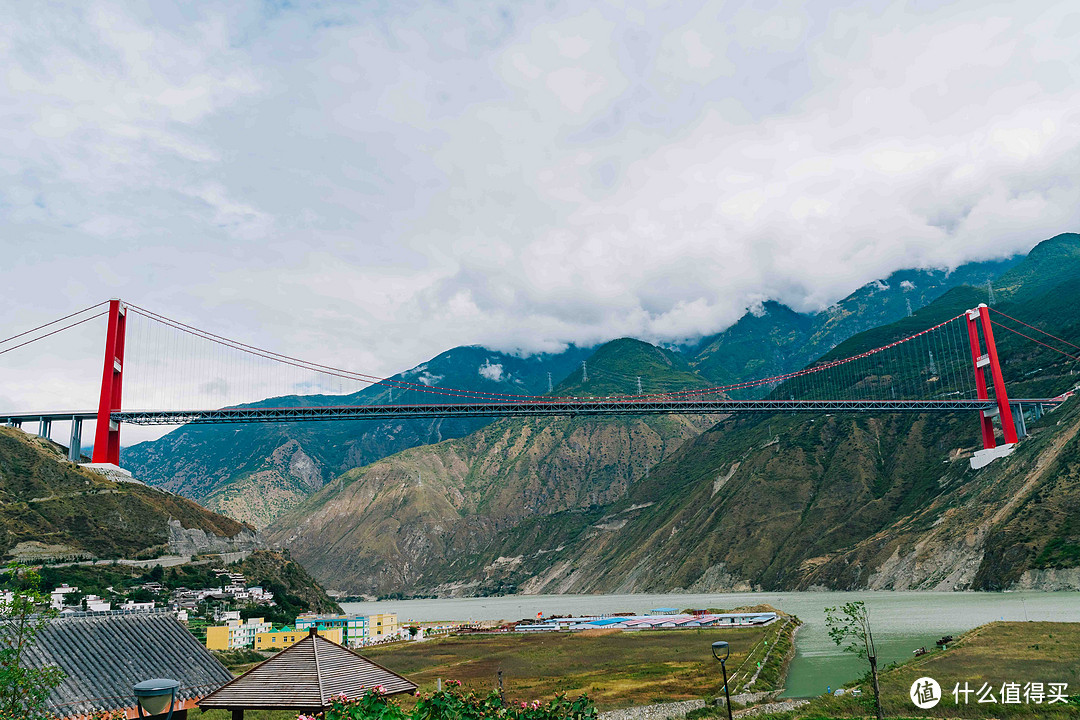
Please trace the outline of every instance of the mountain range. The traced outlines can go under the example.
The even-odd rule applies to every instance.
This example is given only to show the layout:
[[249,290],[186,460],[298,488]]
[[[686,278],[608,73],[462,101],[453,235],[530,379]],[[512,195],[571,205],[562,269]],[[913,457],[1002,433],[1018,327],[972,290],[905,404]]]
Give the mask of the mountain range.
[[[474,346],[456,347],[392,378],[398,381],[495,393],[543,394],[554,384],[556,394],[598,395],[648,393],[733,382],[796,370],[860,331],[905,317],[951,288],[964,284],[984,285],[1021,261],[1019,256],[1003,260],[965,264],[953,270],[904,270],[866,285],[829,308],[817,313],[800,313],[771,301],[750,309],[734,326],[684,347],[652,350],[667,358],[659,373],[605,353],[595,360],[589,357],[599,349],[571,346],[561,353],[524,357]],[[157,440],[124,448],[122,464],[147,483],[190,497],[209,508],[263,528],[349,469],[362,467],[406,449],[469,435],[491,421],[482,419],[447,419],[420,421],[353,421],[182,427]],[[353,395],[275,397],[258,404],[269,406],[356,404],[417,401],[438,402],[441,396],[374,386]],[[753,397],[764,390],[742,392]]]
[[[332,589],[348,595],[579,592],[707,591],[810,588],[985,589],[1080,586],[1080,539],[1075,519],[1080,511],[1080,464],[1076,455],[1080,410],[1071,400],[1036,423],[1013,455],[977,472],[966,462],[978,445],[977,422],[971,415],[789,415],[695,418],[500,420],[465,437],[411,449],[348,472],[276,520],[265,532],[269,541],[285,548]],[[1080,235],[1063,235],[1043,243],[995,279],[996,308],[1074,342],[1080,335]],[[1075,386],[1077,362],[1004,331],[999,339],[1007,381],[1015,397],[1047,396]],[[659,384],[690,381],[695,359],[628,339],[602,345],[589,359],[590,375],[620,383],[632,368]],[[987,300],[986,286],[955,285],[911,315],[859,332],[826,352],[824,358],[849,356],[901,338]],[[564,387],[580,393],[585,382],[568,379]]]

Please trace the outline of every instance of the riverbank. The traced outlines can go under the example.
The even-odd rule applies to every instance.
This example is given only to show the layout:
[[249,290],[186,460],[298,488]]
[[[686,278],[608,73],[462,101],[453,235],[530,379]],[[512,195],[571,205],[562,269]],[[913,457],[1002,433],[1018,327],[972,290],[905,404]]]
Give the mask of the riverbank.
[[873,591],[845,592],[812,592],[699,594],[550,595],[430,600],[393,601],[342,604],[347,612],[396,612],[404,620],[498,621],[558,614],[584,615],[643,610],[659,607],[740,607],[767,604],[803,620],[783,694],[784,698],[813,697],[858,678],[863,672],[857,659],[840,651],[830,640],[824,624],[824,608],[852,601],[864,601],[872,615],[881,665],[909,660],[913,650],[948,634],[958,635],[979,625],[1001,620],[1026,621],[1080,622],[1080,592],[961,593]]
[[[1049,720],[1080,718],[1080,623],[1004,622],[999,621],[978,627],[958,637],[944,649],[930,649],[926,654],[884,669],[879,675],[885,718],[1045,718]],[[821,696],[790,712],[758,715],[771,720],[862,718],[873,715],[872,692],[869,681],[850,684],[842,696]],[[925,678],[932,678],[940,689],[933,693],[938,701],[933,707],[918,708],[910,697],[913,685],[926,688]],[[722,711],[710,708],[695,715],[699,718],[727,716]],[[850,693],[850,688],[859,688],[860,694],[857,698]]]

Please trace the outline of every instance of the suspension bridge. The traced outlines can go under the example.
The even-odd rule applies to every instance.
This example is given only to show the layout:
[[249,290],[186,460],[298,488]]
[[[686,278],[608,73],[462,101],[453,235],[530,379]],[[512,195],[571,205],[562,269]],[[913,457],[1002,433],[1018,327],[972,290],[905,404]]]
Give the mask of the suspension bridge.
[[[97,409],[0,412],[0,423],[15,426],[36,422],[40,436],[49,437],[53,422],[70,422],[69,459],[79,462],[83,422],[95,422],[92,462],[119,465],[121,424],[154,425],[470,417],[627,416],[658,414],[724,414],[744,412],[976,413],[985,451],[1010,447],[1026,434],[1026,423],[1067,398],[1009,398],[992,329],[997,326],[1076,362],[1080,346],[983,305],[887,344],[843,358],[823,360],[796,371],[713,387],[675,387],[659,382],[644,387],[640,378],[601,370],[606,382],[625,381],[628,392],[600,396],[503,393],[443,386],[431,375],[381,377],[292,357],[206,331],[133,304],[112,299],[0,340],[0,356],[105,317],[105,351]],[[266,398],[288,398],[280,407],[265,406]],[[351,402],[362,389],[365,402]]]

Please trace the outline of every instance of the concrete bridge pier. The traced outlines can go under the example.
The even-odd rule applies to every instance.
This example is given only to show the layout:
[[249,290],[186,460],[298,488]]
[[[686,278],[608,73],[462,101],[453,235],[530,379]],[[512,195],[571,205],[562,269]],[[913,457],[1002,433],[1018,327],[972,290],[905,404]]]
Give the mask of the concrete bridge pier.
[[52,420],[49,418],[43,417],[39,419],[39,425],[38,436],[46,439],[50,439]]
[[72,417],[71,424],[71,433],[69,443],[68,459],[72,462],[77,463],[81,462],[81,449],[82,419],[77,417]]
[[1023,438],[1028,435],[1024,413],[1023,403],[1018,403],[1011,406],[1012,414],[1018,438]]

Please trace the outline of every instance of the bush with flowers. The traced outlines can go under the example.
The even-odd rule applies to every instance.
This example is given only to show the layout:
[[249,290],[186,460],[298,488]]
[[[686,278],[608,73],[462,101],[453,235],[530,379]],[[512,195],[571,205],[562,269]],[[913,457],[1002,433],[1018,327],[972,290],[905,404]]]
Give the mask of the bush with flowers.
[[422,695],[411,713],[405,711],[384,694],[381,687],[373,688],[359,698],[350,700],[342,696],[332,697],[332,708],[315,716],[300,715],[297,720],[596,720],[598,712],[586,695],[571,699],[561,695],[550,701],[504,703],[495,691],[483,696],[464,691],[459,681],[449,681],[444,689],[428,695]]

